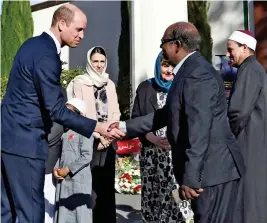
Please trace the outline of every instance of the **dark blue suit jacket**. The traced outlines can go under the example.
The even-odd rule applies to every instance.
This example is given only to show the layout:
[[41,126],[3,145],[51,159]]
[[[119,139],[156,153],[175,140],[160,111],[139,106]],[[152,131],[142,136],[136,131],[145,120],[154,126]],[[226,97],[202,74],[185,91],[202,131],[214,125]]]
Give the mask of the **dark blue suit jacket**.
[[145,116],[126,121],[127,135],[131,138],[159,129],[167,125],[167,133],[168,139],[172,147],[172,159],[175,177],[180,185],[183,184],[193,188],[197,188],[211,186],[220,184],[240,178],[245,172],[244,160],[236,140],[230,129],[227,117],[227,107],[223,82],[217,71],[211,66],[199,52],[195,52],[185,60],[174,79],[168,95],[166,104],[163,108]]
[[31,158],[46,159],[48,149],[47,136],[54,121],[79,133],[89,138],[94,130],[96,124],[96,120],[90,120],[75,113],[66,108],[64,97],[61,91],[60,78],[62,68],[60,58],[57,52],[56,46],[54,41],[47,33],[43,33],[42,35],[28,39],[20,48],[15,56],[13,66],[11,70],[6,93],[1,105],[1,147],[3,152]]

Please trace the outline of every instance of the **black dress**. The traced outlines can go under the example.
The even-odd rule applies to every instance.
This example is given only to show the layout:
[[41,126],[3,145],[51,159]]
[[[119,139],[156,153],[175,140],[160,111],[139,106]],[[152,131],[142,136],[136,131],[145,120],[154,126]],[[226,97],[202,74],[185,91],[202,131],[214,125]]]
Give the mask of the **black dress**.
[[[115,151],[112,146],[112,145],[105,149],[98,151],[97,148],[99,141],[95,139],[93,158],[91,163],[92,175],[92,184],[93,209],[93,223],[101,223],[106,222],[107,218],[109,223],[116,223],[116,213],[115,190]],[[96,116],[98,122],[102,122],[107,121],[108,115],[108,103],[107,98],[106,91],[105,87],[99,88],[94,87],[94,93],[96,101],[96,110],[97,114]]]

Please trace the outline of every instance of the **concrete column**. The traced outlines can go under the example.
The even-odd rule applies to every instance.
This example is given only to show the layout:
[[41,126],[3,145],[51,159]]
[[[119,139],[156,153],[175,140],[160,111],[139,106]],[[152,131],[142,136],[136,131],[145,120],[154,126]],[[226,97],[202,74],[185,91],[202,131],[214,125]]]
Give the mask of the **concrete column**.
[[135,91],[139,84],[143,81],[149,78],[154,76],[154,67],[156,58],[161,49],[160,48],[161,39],[163,35],[166,28],[170,25],[176,22],[181,21],[188,21],[187,6],[187,0],[135,0],[131,2],[131,72],[132,76],[131,81],[133,92],[133,99],[135,96]]

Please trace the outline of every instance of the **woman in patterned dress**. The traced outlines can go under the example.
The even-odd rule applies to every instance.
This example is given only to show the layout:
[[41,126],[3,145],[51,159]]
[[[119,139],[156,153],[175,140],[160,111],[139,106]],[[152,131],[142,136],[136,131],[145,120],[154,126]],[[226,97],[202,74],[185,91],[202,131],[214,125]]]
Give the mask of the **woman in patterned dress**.
[[[86,74],[78,76],[71,82],[67,88],[68,99],[72,97],[83,99],[87,107],[86,117],[94,119],[99,122],[103,122],[111,120],[117,122],[120,118],[120,113],[115,84],[109,79],[109,75],[106,73],[107,63],[106,51],[102,48],[104,47],[96,46],[88,50],[87,57]],[[99,223],[106,222],[107,218],[109,223],[116,223],[116,217],[115,190],[114,186],[115,182],[115,149],[111,143],[96,133],[93,133],[95,139],[94,142],[94,147],[93,158],[91,164],[92,173],[93,205],[93,223]]]
[[[178,188],[173,172],[171,161],[171,153],[169,144],[166,135],[166,127],[155,132],[151,132],[141,137],[139,137],[142,144],[140,160],[142,184],[141,207],[142,217],[145,222],[176,223],[185,222],[181,212],[179,212],[179,208],[172,195],[172,191]],[[154,78],[144,81],[138,86],[132,112],[132,118],[143,116],[163,107],[166,102],[166,98],[174,77],[172,73],[173,68],[163,57],[160,51],[156,61],[154,74]]]

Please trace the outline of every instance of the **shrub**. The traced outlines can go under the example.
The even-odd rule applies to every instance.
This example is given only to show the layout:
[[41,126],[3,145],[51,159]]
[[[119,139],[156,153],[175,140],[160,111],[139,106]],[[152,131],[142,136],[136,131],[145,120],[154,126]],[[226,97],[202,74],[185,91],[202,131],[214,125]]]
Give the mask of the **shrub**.
[[[83,69],[78,67],[79,68],[67,70],[63,70],[61,75],[60,82],[65,89],[70,82],[73,79],[78,75],[80,75],[84,73],[84,71]],[[1,80],[0,78],[1,84],[1,100],[2,100],[6,92],[7,85],[8,81],[8,77],[6,76],[1,76]]]
[[62,72],[60,80],[61,85],[65,88],[67,87],[71,80],[73,80],[76,76],[84,74],[85,72],[82,68],[78,67],[76,69],[64,70]]
[[18,50],[22,43],[33,35],[33,21],[31,11],[30,1],[3,1],[1,21],[1,76],[9,76],[10,71],[13,64],[14,58]]
[[198,30],[202,40],[200,47],[200,51],[203,56],[210,62],[212,62],[212,53],[213,41],[211,37],[211,28],[208,21],[208,12],[210,7],[210,3],[207,1],[188,1],[188,20],[195,25]]
[[2,100],[5,94],[8,81],[8,77],[4,76],[1,76],[1,81],[0,79],[1,83],[1,100]]

